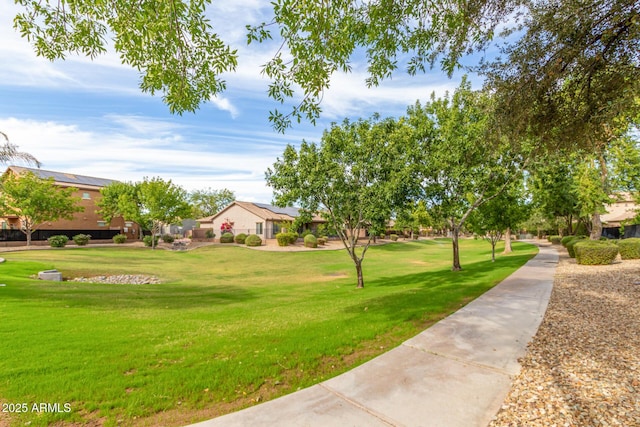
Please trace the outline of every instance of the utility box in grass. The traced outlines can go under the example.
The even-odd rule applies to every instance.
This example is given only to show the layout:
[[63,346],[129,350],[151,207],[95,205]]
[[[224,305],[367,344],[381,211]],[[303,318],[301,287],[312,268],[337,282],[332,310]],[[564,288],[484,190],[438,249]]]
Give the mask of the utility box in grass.
[[62,281],[62,273],[56,270],[46,270],[38,273],[38,278],[42,280],[55,281]]

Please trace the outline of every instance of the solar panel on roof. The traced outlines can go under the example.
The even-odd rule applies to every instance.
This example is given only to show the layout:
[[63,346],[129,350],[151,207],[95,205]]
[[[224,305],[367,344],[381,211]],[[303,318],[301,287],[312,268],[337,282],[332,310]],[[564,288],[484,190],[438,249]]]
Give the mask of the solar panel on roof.
[[255,203],[253,204],[261,208],[266,209],[274,213],[284,215],[288,215],[294,217],[298,217],[299,213],[298,209],[293,207],[288,207],[282,208],[267,204],[259,203]]

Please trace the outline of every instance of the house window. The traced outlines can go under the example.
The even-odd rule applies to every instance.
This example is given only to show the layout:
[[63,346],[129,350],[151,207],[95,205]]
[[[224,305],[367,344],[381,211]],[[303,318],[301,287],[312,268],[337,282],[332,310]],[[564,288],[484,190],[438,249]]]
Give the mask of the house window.
[[90,195],[91,194],[87,192],[83,192],[82,197],[83,200],[89,200],[91,199]]
[[263,224],[262,222],[258,222],[257,224],[256,222],[256,234],[259,235],[263,234]]
[[281,228],[280,225],[281,224],[275,223],[273,225],[273,233],[274,235],[279,233]]
[[104,221],[97,221],[98,228],[99,227],[106,227],[106,222]]
[[6,221],[3,221],[2,224],[2,229],[5,230],[7,229],[7,225]]
[[125,223],[124,223],[126,227],[131,227],[133,226],[133,222],[129,221],[125,221]]

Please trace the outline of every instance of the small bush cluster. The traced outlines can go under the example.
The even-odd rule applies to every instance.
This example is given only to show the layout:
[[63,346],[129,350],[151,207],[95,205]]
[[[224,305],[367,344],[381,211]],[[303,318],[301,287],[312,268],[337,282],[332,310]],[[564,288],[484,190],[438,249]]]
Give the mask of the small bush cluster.
[[56,235],[49,237],[47,240],[49,243],[51,247],[65,247],[69,239],[66,235]]
[[553,235],[548,237],[548,241],[552,243],[553,244],[561,244],[562,237],[558,235]]
[[581,265],[602,265],[611,264],[617,256],[619,251],[618,247],[615,243],[606,241],[601,241],[583,240],[576,243],[574,247],[577,263]]
[[391,233],[390,238],[393,241],[397,241],[398,239],[398,235],[394,234],[392,234]]
[[213,229],[209,229],[205,231],[205,236],[207,239],[211,239],[215,238],[216,234],[214,233]]
[[163,236],[162,234],[162,239],[164,243],[173,243],[175,240],[174,236],[168,234],[164,234]]
[[158,236],[154,236],[152,239],[152,236],[148,235],[147,235],[143,237],[143,242],[145,246],[150,247],[153,245],[154,247],[157,246],[159,239],[159,237]]
[[573,239],[577,236],[572,235],[568,235],[561,238],[561,243],[565,248],[568,242],[568,241]]
[[312,234],[307,234],[304,238],[304,246],[310,248],[317,248],[318,246],[318,242],[316,237]]
[[325,236],[317,238],[317,241],[318,245],[324,245],[326,244],[328,240]]
[[279,246],[287,246],[293,244],[297,241],[299,235],[295,232],[283,232],[281,233],[276,234],[276,238]]
[[575,244],[576,244],[581,241],[585,240],[585,237],[577,236],[572,236],[571,238],[567,240],[565,246],[567,250],[569,255],[572,259],[576,257],[575,252]]
[[628,238],[617,242],[620,254],[623,260],[634,259],[640,259],[640,238]]
[[114,243],[118,244],[122,244],[126,242],[127,238],[128,237],[124,234],[118,234],[114,236],[113,235],[113,239]]
[[84,246],[88,244],[91,238],[91,236],[87,234],[77,234],[72,237],[72,239],[76,245],[80,246]]
[[232,233],[228,232],[224,232],[221,236],[220,239],[220,243],[233,243],[234,241],[234,236]]
[[245,239],[246,241],[247,235],[244,233],[238,233],[234,238],[235,243],[240,244],[245,244]]
[[259,246],[262,244],[262,240],[258,235],[252,234],[248,236],[247,236],[244,242],[247,246],[256,247],[254,246]]

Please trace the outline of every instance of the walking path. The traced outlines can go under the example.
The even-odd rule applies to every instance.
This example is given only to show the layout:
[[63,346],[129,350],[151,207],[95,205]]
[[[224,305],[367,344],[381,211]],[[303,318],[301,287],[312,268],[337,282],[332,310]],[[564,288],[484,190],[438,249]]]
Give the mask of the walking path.
[[193,425],[190,427],[281,426],[365,426],[486,427],[498,411],[510,388],[512,378],[521,370],[517,359],[525,355],[527,344],[535,334],[543,318],[552,289],[555,268],[558,262],[558,253],[551,246],[541,246],[539,254],[498,285],[460,310],[392,350],[344,374],[311,387],[247,409]]

